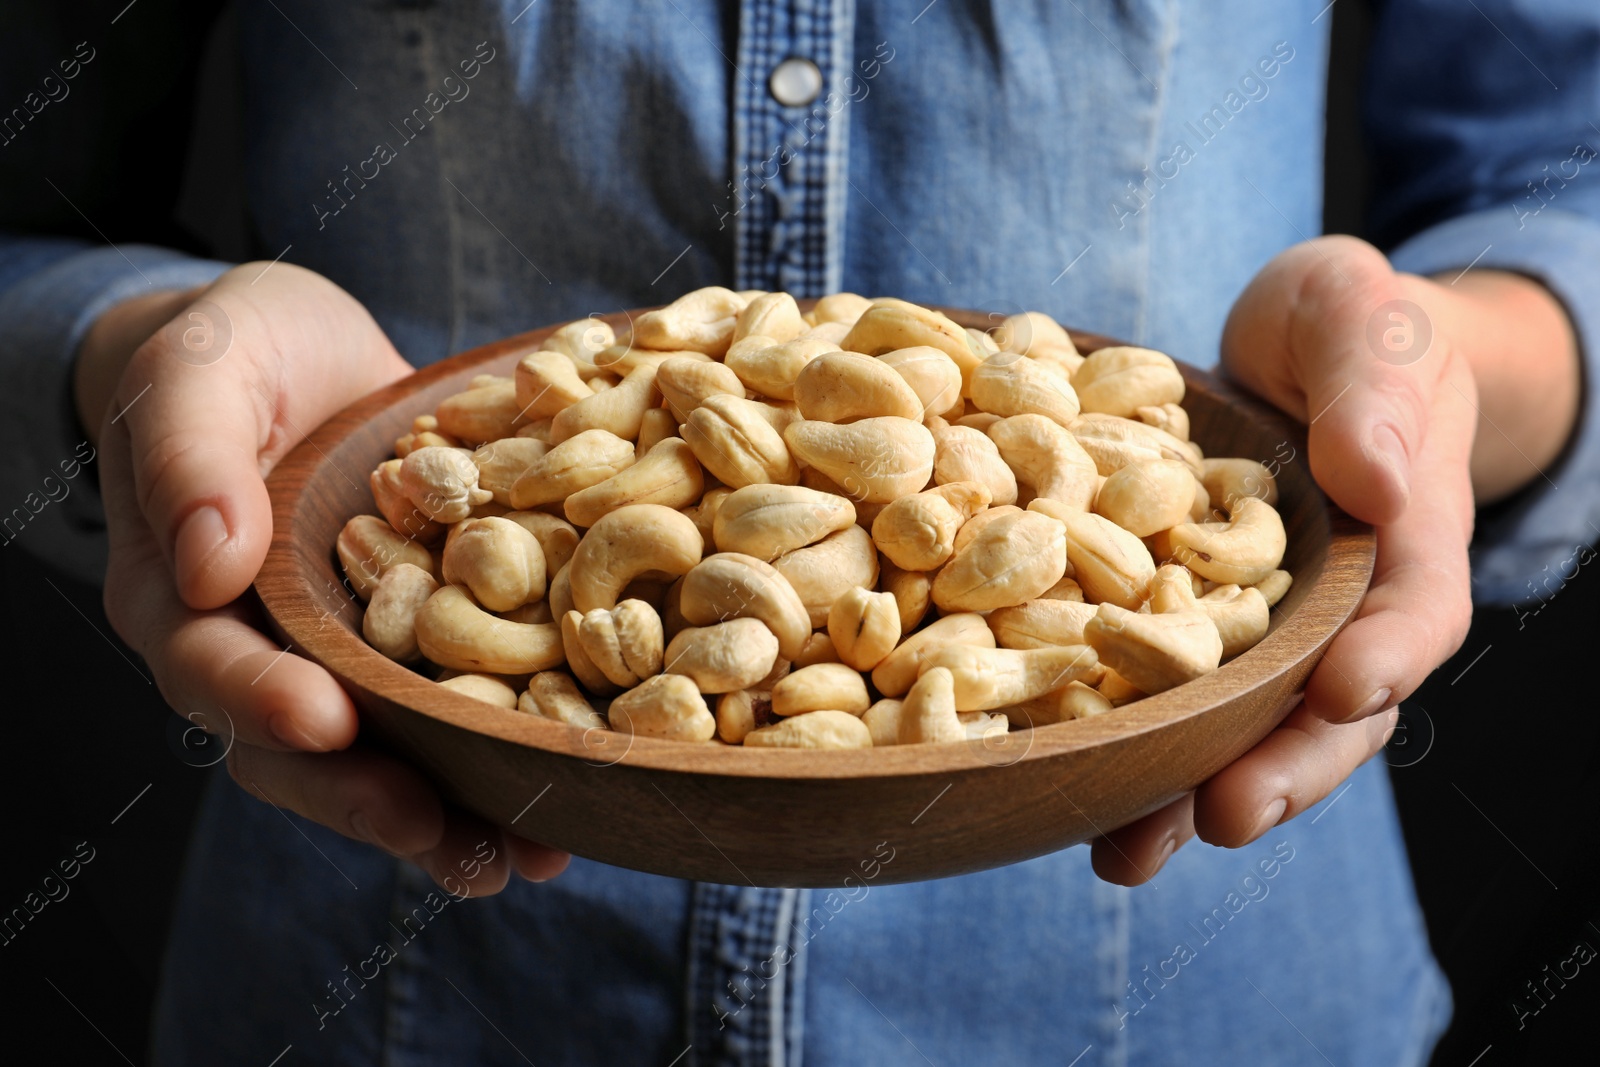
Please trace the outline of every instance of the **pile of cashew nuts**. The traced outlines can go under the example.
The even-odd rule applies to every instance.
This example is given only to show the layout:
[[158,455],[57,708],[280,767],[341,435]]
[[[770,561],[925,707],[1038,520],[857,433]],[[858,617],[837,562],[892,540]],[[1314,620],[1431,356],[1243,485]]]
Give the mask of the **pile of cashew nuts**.
[[1108,347],[1083,356],[1053,318],[1028,311],[985,333],[908,302],[835,293],[803,314],[790,294],[704,288],[639,317],[624,338],[597,318],[568,323],[520,360],[512,378],[484,375],[416,421],[370,478],[377,513],[350,519],[335,546],[353,592],[366,603],[362,630],[373,648],[463,694],[514,712],[665,739],[810,749],[963,741],[1101,714],[1203,675],[1260,641],[1290,580],[1273,473],[1253,459],[1207,459],[1190,439],[1182,375],[1169,356],[1141,347]]

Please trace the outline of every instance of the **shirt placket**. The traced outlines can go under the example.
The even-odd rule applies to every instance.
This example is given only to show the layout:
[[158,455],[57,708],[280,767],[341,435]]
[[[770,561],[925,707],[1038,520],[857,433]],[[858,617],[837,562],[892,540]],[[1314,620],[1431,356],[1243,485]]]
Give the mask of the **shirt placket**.
[[845,194],[848,150],[848,98],[842,89],[852,58],[854,0],[798,0],[790,3],[750,2],[741,5],[734,115],[734,155],[730,194],[735,228],[735,280],[738,289],[785,290],[797,296],[817,296],[840,289],[843,270]]
[[799,1067],[804,1001],[804,937],[794,918],[806,908],[809,891],[700,883],[695,885],[689,931],[688,1014],[691,1067]]

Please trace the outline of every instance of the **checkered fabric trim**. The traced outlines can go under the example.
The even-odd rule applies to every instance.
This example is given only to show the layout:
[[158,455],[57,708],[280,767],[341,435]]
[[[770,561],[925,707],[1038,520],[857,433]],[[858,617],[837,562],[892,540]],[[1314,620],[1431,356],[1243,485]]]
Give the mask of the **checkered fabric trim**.
[[810,899],[808,890],[739,887],[697,882],[694,889],[689,935],[688,1018],[691,1047],[688,1062],[695,1067],[799,1067],[803,1016],[805,939],[795,921]]
[[[735,154],[730,202],[736,227],[735,262],[736,288],[786,290],[798,296],[818,296],[841,288],[849,107],[839,105],[853,50],[854,0],[798,0],[785,4],[756,1],[741,6],[734,115]],[[816,101],[802,107],[785,107],[772,97],[766,80],[777,65],[792,56],[812,60],[822,71],[823,91]]]

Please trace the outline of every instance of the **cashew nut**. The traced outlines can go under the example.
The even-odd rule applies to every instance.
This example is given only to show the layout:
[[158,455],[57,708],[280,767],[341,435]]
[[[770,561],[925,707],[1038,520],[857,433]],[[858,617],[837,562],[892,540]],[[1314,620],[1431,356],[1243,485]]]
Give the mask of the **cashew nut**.
[[643,454],[664,440],[677,437],[679,422],[670,410],[665,408],[649,408],[642,417],[639,434],[636,443],[636,454]]
[[879,585],[881,590],[891,595],[895,600],[900,620],[900,632],[907,635],[918,626],[931,605],[932,576],[926,572],[907,571],[897,567],[886,558],[881,564]]
[[624,599],[613,609],[597,609],[581,616],[576,624],[577,640],[589,662],[613,684],[626,689],[661,671],[664,654],[664,636],[660,617],[650,605],[638,599]]
[[569,675],[558,671],[546,671],[531,675],[527,688],[517,700],[516,706],[520,711],[587,729],[604,728],[607,724]]
[[434,570],[432,557],[426,548],[396,532],[390,524],[374,516],[358,515],[347,521],[336,540],[336,552],[353,591],[363,601],[371,597],[387,571],[400,564],[409,564],[431,574]]
[[749,337],[732,344],[725,359],[725,366],[734,372],[747,389],[774,400],[793,401],[796,382],[801,371],[809,362],[824,354],[841,350],[837,343],[814,337],[802,337],[778,345],[769,337]]
[[1231,512],[1236,502],[1245,497],[1256,497],[1270,505],[1277,505],[1278,491],[1274,475],[1262,464],[1246,458],[1209,458],[1202,461],[1201,480],[1212,504],[1226,512]]
[[732,370],[720,363],[709,361],[698,361],[682,357],[674,357],[664,361],[657,370],[655,385],[665,400],[672,414],[680,424],[688,419],[689,413],[711,396],[730,395],[744,398],[745,386]]
[[1228,522],[1218,530],[1211,524],[1187,523],[1173,527],[1168,535],[1174,560],[1207,579],[1220,583],[1252,585],[1267,578],[1281,563],[1287,544],[1286,534],[1280,515],[1271,505],[1253,496],[1236,497]]
[[1111,700],[1095,689],[1079,681],[1075,681],[1065,686],[1058,698],[1057,703],[1060,721],[1088,718],[1109,712],[1114,709]]
[[1049,500],[1035,500],[1029,508],[1051,516],[1064,524],[1066,531],[1066,554],[1086,598],[1096,603],[1108,602],[1136,611],[1147,596],[1156,568],[1150,553],[1141,540],[1102,516],[1074,510]]
[[931,433],[919,422],[892,416],[863,418],[846,426],[808,420],[792,423],[782,435],[796,459],[820,471],[845,489],[853,499],[870,503],[885,503],[924,488],[932,473],[935,448]]
[[659,403],[660,394],[656,387],[657,367],[642,365],[628,373],[621,383],[612,388],[580,400],[565,408],[552,418],[549,437],[552,444],[558,444],[587,430],[602,429],[628,441],[637,438],[645,411]]
[[444,434],[468,444],[475,445],[513,435],[522,412],[522,405],[517,402],[516,388],[510,380],[501,379],[448,397],[439,403],[435,413],[439,429]]
[[1160,614],[1149,614],[1126,610],[1112,603],[1103,603],[1085,627],[1085,639],[1110,669],[1147,694],[1160,693],[1218,668],[1224,646],[1215,624],[1203,609]]
[[908,637],[870,673],[873,686],[885,696],[898,697],[906,693],[918,676],[922,662],[927,656],[952,645],[972,645],[994,649],[995,638],[982,616],[974,613],[958,613],[944,616]]
[[1130,463],[1106,477],[1094,500],[1094,511],[1137,537],[1146,537],[1184,522],[1188,517],[1194,500],[1196,481],[1188,466],[1176,460],[1152,459]]
[[562,501],[572,494],[605,481],[633,464],[636,458],[633,445],[607,430],[594,429],[581,432],[557,444],[525,470],[513,484],[509,495],[512,508],[522,510]]
[[825,625],[829,609],[838,596],[851,587],[873,588],[878,578],[878,555],[867,532],[855,524],[814,544],[787,553],[774,560],[772,565],[790,584],[806,606],[812,629]]
[[[833,644],[831,637],[826,631],[818,631],[811,634],[799,655],[792,662],[780,660],[780,665],[787,662],[790,670],[799,669],[821,663],[836,663],[841,662],[837,651]],[[777,676],[780,677],[789,672],[785,670]],[[774,677],[770,681],[775,683],[778,678]]]
[[1014,472],[1002,457],[995,443],[982,431],[971,427],[954,425],[937,416],[931,416],[924,422],[935,440],[934,483],[940,485],[964,481],[980,482],[989,490],[992,503],[999,505],[1015,504],[1017,499],[1017,480]]
[[906,695],[900,712],[898,742],[902,744],[929,743],[949,743],[967,740],[966,729],[957,717],[954,679],[950,670],[936,667],[919,676]]
[[912,386],[888,363],[854,352],[828,352],[808,362],[800,371],[794,384],[794,398],[804,419],[841,424],[865,418],[893,416],[918,421],[923,417],[923,403]]
[[841,661],[858,671],[871,671],[898,645],[902,630],[899,606],[894,596],[887,592],[876,592],[860,587],[851,587],[839,596],[830,607],[827,620],[829,638]]
[[496,503],[511,506],[511,490],[518,478],[549,451],[549,445],[532,437],[506,437],[482,445],[472,453],[472,458],[479,471],[478,487],[491,492]]
[[848,499],[839,495],[791,485],[755,484],[727,493],[715,513],[712,539],[719,550],[741,553],[770,561],[783,554],[816,542],[855,523],[857,511]]
[[413,450],[399,464],[399,485],[405,497],[428,519],[448,524],[468,517],[474,507],[493,500],[492,492],[478,488],[479,471],[468,450],[433,446]]
[[733,489],[758,483],[796,484],[800,471],[785,444],[785,436],[774,429],[762,410],[763,405],[740,396],[716,395],[706,399],[690,413],[679,431],[705,469]]
[[714,357],[723,356],[732,340],[738,315],[750,301],[743,296],[721,287],[706,287],[688,293],[662,308],[642,314],[634,324],[633,343],[648,349],[698,351]]
[[1035,598],[1062,578],[1067,560],[1067,538],[1062,523],[1038,512],[1017,512],[990,523],[960,549],[935,578],[932,587],[933,602],[943,611],[980,611],[1020,604]]
[[894,370],[915,392],[920,402],[920,414],[915,417],[937,416],[962,403],[962,377],[960,369],[945,352],[929,346],[914,346],[885,352],[876,359]]
[[1292,582],[1292,575],[1287,571],[1279,569],[1273,571],[1254,585],[1262,594],[1269,607],[1275,607],[1287,592]]
[[795,670],[777,682],[771,689],[771,710],[776,715],[785,717],[829,709],[857,715],[864,713],[871,704],[862,675],[856,670],[842,663],[820,663]]
[[952,676],[955,707],[957,711],[984,711],[1017,704],[1040,697],[1073,681],[1100,677],[1099,662],[1095,649],[1085,645],[1019,650],[955,645],[939,649],[925,658],[919,669],[924,674],[933,669],[946,668]]
[[415,630],[416,615],[438,588],[438,583],[429,571],[402,561],[389,568],[374,588],[362,621],[363,633],[369,643],[382,654],[397,662],[410,662],[420,657]]
[[1134,415],[1139,421],[1167,432],[1179,440],[1188,441],[1190,434],[1190,421],[1187,411],[1176,403],[1168,403],[1157,406],[1141,406],[1135,410]]
[[717,725],[717,737],[729,744],[741,744],[746,736],[759,727],[771,724],[774,720],[771,709],[770,691],[755,689],[745,689],[722,694],[718,699],[715,714]]
[[753,687],[768,675],[778,658],[778,640],[764,623],[754,618],[737,618],[707,626],[687,628],[675,634],[665,650],[663,673],[688,676],[701,693],[721,693]]
[[978,482],[956,482],[900,498],[888,504],[872,522],[872,537],[880,551],[898,566],[908,570],[933,570],[947,561],[953,553],[956,534],[967,520],[987,507],[990,499],[987,488]]
[[733,491],[721,486],[707,491],[698,505],[680,509],[680,513],[685,515],[695,524],[697,531],[702,535],[704,550],[713,550],[715,545],[714,538],[714,525],[722,505]]
[[821,710],[789,718],[752,731],[745,736],[743,744],[750,747],[772,747],[830,749],[869,748],[872,744],[871,733],[858,717],[838,710]]
[[1065,429],[1079,415],[1079,400],[1071,384],[1036,361],[1010,353],[999,353],[986,359],[970,375],[969,396],[979,409],[1005,418],[1025,414],[1037,414],[1051,419]]
[[877,700],[861,717],[861,721],[868,727],[874,747],[899,744],[900,719],[903,712],[903,701],[889,698]]
[[670,740],[691,741],[709,741],[715,734],[716,722],[694,682],[679,674],[660,674],[652,677],[612,701],[607,713],[611,728],[622,732]]
[[511,675],[525,674],[555,667],[565,659],[559,626],[552,624],[523,624],[500,619],[479,607],[458,587],[447,585],[438,589],[415,615],[415,631],[419,649],[428,660],[445,667],[463,671]]
[[1070,430],[1084,451],[1093,459],[1099,473],[1107,476],[1129,463],[1143,460],[1163,458],[1181,460],[1200,476],[1202,458],[1199,448],[1191,442],[1182,440],[1154,426],[1117,416],[1098,413],[1084,413],[1072,423]]
[[578,367],[571,358],[559,351],[539,350],[523,356],[515,370],[514,387],[520,415],[523,420],[532,421],[552,418],[567,407],[594,394],[594,390],[581,379]]
[[661,442],[630,465],[605,480],[573,493],[566,498],[564,511],[568,519],[579,527],[591,527],[606,514],[621,507],[637,504],[656,504],[675,509],[687,506],[700,499],[704,490],[704,480],[701,468],[688,444],[679,438],[672,437]]
[[477,601],[490,611],[507,612],[545,596],[546,564],[541,546],[533,534],[518,523],[499,517],[466,520],[453,531],[444,548],[442,568],[445,581],[468,587]]
[[579,540],[579,533],[573,525],[556,516],[537,511],[509,511],[502,517],[521,526],[535,537],[543,553],[547,575],[552,576],[566,566]]
[[461,673],[437,679],[437,684],[465,696],[506,709],[517,707],[518,698],[516,690],[498,677],[482,673]]
[[1155,407],[1165,404],[1176,404],[1184,398],[1185,383],[1174,361],[1159,351],[1129,346],[1112,346],[1092,352],[1074,374],[1072,380],[1083,411],[1131,417],[1142,407]]
[[843,350],[874,356],[899,349],[921,346],[935,347],[949,356],[961,370],[965,382],[984,357],[962,328],[941,313],[898,299],[882,299],[873,302],[857,319],[849,332],[839,344]]
[[734,618],[752,618],[762,621],[777,639],[780,656],[791,661],[800,655],[812,631],[808,610],[798,594],[785,577],[769,564],[752,556],[730,552],[721,552],[706,557],[688,570],[679,589],[679,610],[688,624],[704,626]]
[[579,542],[569,565],[569,579],[574,607],[581,613],[615,606],[622,589],[637,577],[655,574],[671,576],[683,575],[701,559],[704,544],[693,522],[679,512],[658,504],[633,504],[609,512],[595,523]]
[[1096,606],[1080,602],[1042,598],[993,611],[986,618],[999,646],[1003,648],[1025,650],[1085,644],[1084,626],[1096,613]]
[[754,298],[738,313],[732,337],[734,342],[751,335],[770,337],[780,343],[795,339],[807,330],[809,325],[802,317],[794,298],[786,292],[770,292]]
[[807,317],[808,321],[814,326],[826,323],[841,323],[852,324],[872,305],[872,301],[853,292],[840,292],[825,296],[819,299]]
[[1032,488],[1036,497],[1057,500],[1076,508],[1087,509],[1094,498],[1097,485],[1095,462],[1071,433],[1052,420],[1038,414],[1024,414],[1000,419],[988,427],[987,434],[1018,481]]

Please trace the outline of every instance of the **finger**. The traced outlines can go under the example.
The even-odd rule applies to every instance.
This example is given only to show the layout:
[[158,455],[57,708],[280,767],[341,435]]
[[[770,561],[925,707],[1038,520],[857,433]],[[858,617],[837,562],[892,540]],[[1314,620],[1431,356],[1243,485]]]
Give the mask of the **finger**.
[[1379,528],[1373,581],[1356,619],[1336,637],[1307,683],[1305,701],[1312,712],[1331,722],[1346,722],[1382,711],[1409,697],[1429,674],[1461,646],[1471,621],[1469,544],[1473,520],[1469,460],[1476,418],[1470,374],[1459,361],[1434,404],[1427,441],[1416,466],[1420,489],[1396,522]]
[[569,853],[520,837],[513,833],[508,832],[505,837],[512,864],[520,876],[529,881],[542,882],[554,878],[566,869],[572,857]]
[[[428,856],[447,842],[445,811],[431,783],[417,771],[390,757],[364,750],[327,754],[277,753],[245,744],[235,744],[228,754],[228,770],[236,782],[259,799],[312,820],[354,840],[366,842],[400,857]],[[452,841],[451,849],[459,849],[459,841]]]
[[503,830],[475,816],[458,809],[447,808],[444,829],[438,844],[421,855],[412,857],[443,890],[459,898],[494,895],[504,889],[514,868]]
[[1158,810],[1095,840],[1091,847],[1091,860],[1094,871],[1101,879],[1118,885],[1133,886],[1147,882],[1160,870],[1175,851],[1195,835],[1193,817],[1194,795],[1190,793]]
[[1337,725],[1323,721],[1301,705],[1263,741],[1200,787],[1196,792],[1192,818],[1199,837],[1210,844],[1233,848],[1249,844],[1280,823],[1293,818],[1326,797],[1386,743],[1398,720],[1398,709],[1353,724]]
[[271,536],[270,506],[262,478],[275,462],[307,432],[351,400],[410,371],[366,311],[354,299],[320,276],[282,263],[268,271],[258,263],[231,270],[190,307],[150,338],[133,356],[116,392],[113,417],[126,423],[130,437],[136,498],[185,602],[196,608],[216,607],[237,597],[255,577]]
[[180,358],[181,317],[145,343],[133,356],[114,397],[114,416],[127,427],[135,498],[183,600],[196,608],[216,608],[241,594],[261,566],[271,535],[270,506],[257,456],[272,433],[272,415],[263,408],[246,356],[198,367]]
[[1328,237],[1299,245],[1278,257],[1258,275],[1234,306],[1224,332],[1222,360],[1230,375],[1309,425],[1308,442],[1312,475],[1342,509],[1365,522],[1384,525],[1398,519],[1420,478],[1414,468],[1427,436],[1429,407],[1447,364],[1448,346],[1432,333],[1432,285],[1425,280],[1395,273],[1380,252],[1356,238]]
[[103,488],[112,540],[103,603],[112,626],[151,666],[164,697],[177,713],[214,733],[224,733],[248,745],[321,751],[344,748],[354,740],[358,727],[357,711],[347,694],[324,669],[276,645],[254,627],[245,607],[235,605],[209,612],[197,612],[181,602],[159,557],[154,538],[139,516],[128,477],[127,430],[111,425],[102,444]]

